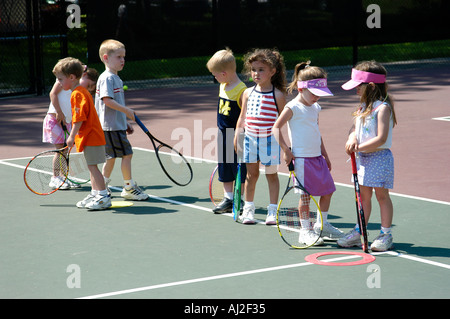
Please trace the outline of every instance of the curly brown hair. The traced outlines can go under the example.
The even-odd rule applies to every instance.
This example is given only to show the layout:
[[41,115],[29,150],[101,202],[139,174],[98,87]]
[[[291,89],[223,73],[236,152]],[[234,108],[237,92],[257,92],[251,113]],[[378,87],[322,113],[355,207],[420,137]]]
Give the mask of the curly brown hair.
[[286,79],[286,71],[283,57],[277,49],[254,49],[246,54],[244,57],[244,67],[243,71],[246,75],[250,77],[251,67],[252,62],[259,61],[268,65],[272,68],[276,69],[275,73],[271,79],[271,83],[279,90],[284,93],[286,93],[287,82]]

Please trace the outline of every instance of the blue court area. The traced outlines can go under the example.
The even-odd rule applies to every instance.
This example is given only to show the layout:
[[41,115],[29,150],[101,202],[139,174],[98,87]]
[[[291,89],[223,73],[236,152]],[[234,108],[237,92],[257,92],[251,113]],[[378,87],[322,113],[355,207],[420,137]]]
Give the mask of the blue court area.
[[[319,260],[340,263],[359,261],[362,257],[355,255],[333,255],[333,252],[362,252],[359,248],[349,249],[338,248],[335,242],[326,242],[325,246],[299,250],[291,249],[281,240],[276,227],[264,225],[268,195],[266,178],[262,173],[257,185],[256,208],[261,223],[254,225],[244,225],[234,222],[231,214],[215,215],[211,212],[213,205],[209,199],[208,184],[210,175],[216,163],[191,158],[194,180],[186,187],[176,186],[163,174],[152,151],[135,147],[133,167],[135,180],[152,197],[146,202],[134,202],[133,206],[98,211],[86,211],[74,205],[90,191],[89,184],[77,190],[58,191],[52,195],[40,196],[31,193],[23,183],[23,171],[30,158],[0,159],[0,171],[4,181],[0,186],[2,205],[0,216],[0,298],[53,298],[188,299],[177,303],[173,312],[182,315],[193,299],[258,299],[385,298],[415,298],[446,299],[450,297],[450,244],[448,238],[450,203],[392,194],[395,212],[393,229],[395,250],[383,253],[372,253],[376,260],[356,265],[320,265],[306,261],[305,257],[318,253],[326,253]],[[330,222],[346,232],[351,229],[356,221],[354,191],[351,185],[338,184],[332,202]],[[374,204],[369,229],[369,243],[375,238],[380,227],[378,206]],[[118,165],[114,170],[112,183],[113,201],[121,201],[120,194],[122,181]],[[286,174],[280,173],[280,191],[283,192],[288,178]]]

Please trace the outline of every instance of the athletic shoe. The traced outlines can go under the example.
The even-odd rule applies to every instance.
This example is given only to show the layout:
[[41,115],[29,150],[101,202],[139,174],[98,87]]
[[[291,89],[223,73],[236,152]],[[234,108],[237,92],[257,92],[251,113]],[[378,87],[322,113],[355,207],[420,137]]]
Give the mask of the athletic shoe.
[[357,246],[357,247],[361,247],[361,235],[354,227],[353,229],[342,237],[337,240],[337,245],[345,248]]
[[232,210],[233,204],[233,200],[224,197],[222,201],[212,210],[215,214],[219,214],[229,212],[233,211]]
[[59,187],[60,190],[70,189],[70,188],[69,184],[65,181],[64,181],[63,177],[59,176],[52,176],[50,181],[49,183],[49,187],[53,188],[51,189],[56,189]]
[[250,204],[252,205],[244,205],[243,212],[243,219],[242,223],[245,224],[255,224],[256,222],[254,218],[255,211],[255,207],[254,204]]
[[314,246],[319,246],[324,245],[324,243],[323,239],[319,237],[317,240],[317,235],[314,231],[313,229],[302,229],[300,230],[299,239],[299,243],[309,246],[314,244]]
[[111,196],[109,195],[101,195],[99,194],[95,196],[95,198],[90,201],[86,204],[85,208],[92,210],[103,210],[108,208],[111,207]]
[[123,188],[122,192],[121,193],[121,197],[125,198],[125,199],[141,201],[146,200],[149,198],[149,195],[145,193],[141,190],[137,184],[136,184],[129,189]]
[[76,206],[79,208],[86,208],[86,205],[95,198],[95,195],[90,194],[88,195],[82,200],[78,202],[77,202]]
[[105,187],[107,191],[108,195],[110,195],[112,198],[112,194],[111,191],[109,187],[109,183],[111,182],[111,179],[106,177],[104,177],[105,185]]
[[73,182],[67,179],[65,183],[67,183],[70,188],[80,188],[81,186],[82,185]]
[[269,205],[267,208],[268,209],[268,213],[265,222],[266,225],[274,225],[276,224],[276,220],[277,208],[274,207]]
[[[328,222],[324,222],[321,237],[325,238],[327,240],[338,240],[338,239],[343,237],[344,233],[340,230],[332,225]],[[314,226],[314,230],[316,234],[320,234],[320,223],[316,223]]]
[[392,234],[388,233],[380,233],[374,240],[370,247],[371,250],[374,251],[381,252],[393,249],[393,238]]

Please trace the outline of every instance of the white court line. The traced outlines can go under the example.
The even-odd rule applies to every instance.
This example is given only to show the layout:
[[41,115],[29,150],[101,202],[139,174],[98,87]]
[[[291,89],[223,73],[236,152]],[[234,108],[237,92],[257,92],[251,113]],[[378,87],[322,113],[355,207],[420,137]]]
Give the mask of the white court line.
[[[315,264],[307,262],[271,267],[239,272],[225,274],[205,277],[186,280],[162,284],[153,285],[129,289],[106,293],[93,295],[77,298],[78,299],[93,299],[102,298],[121,295],[145,291],[160,289],[170,287],[192,284],[203,282],[250,275],[258,274],[260,273],[276,271],[301,267]],[[450,265],[430,261],[420,258],[414,257],[391,251],[386,252],[373,253],[370,255],[378,255],[387,254],[417,261],[448,269],[450,269]],[[361,256],[355,255],[350,255],[346,256],[327,259],[322,261],[330,262],[341,261],[346,259],[357,258]]]
[[[162,284],[148,286],[131,289],[129,289],[113,292],[82,297],[77,299],[92,299],[108,297],[132,293],[151,290],[170,287],[190,284],[202,282],[222,279],[243,276],[257,274],[267,272],[276,271],[307,266],[315,264],[307,262],[293,264],[271,267],[252,270],[218,275],[205,277]],[[326,260],[328,262],[347,259],[361,257],[356,255],[350,255],[348,256],[333,258]]]

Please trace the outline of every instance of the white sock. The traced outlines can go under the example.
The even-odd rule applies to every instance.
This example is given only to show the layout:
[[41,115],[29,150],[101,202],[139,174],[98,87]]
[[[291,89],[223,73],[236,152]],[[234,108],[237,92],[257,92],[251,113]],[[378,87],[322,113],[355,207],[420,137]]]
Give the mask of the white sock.
[[381,233],[388,234],[392,233],[391,232],[391,227],[386,228],[386,227],[381,226]]
[[106,190],[97,191],[99,195],[103,196],[107,196],[108,194],[107,190],[105,189]]
[[302,228],[305,229],[312,229],[311,224],[309,219],[300,219],[300,223]]
[[244,207],[245,206],[250,207],[254,206],[254,202],[245,201]]
[[135,185],[135,181],[134,183],[133,179],[129,180],[124,180],[125,186],[124,185],[125,189],[129,190]]
[[[327,222],[328,212],[326,211],[321,211],[322,215],[323,223],[324,224]],[[317,217],[317,222],[320,223],[320,213]]]
[[224,192],[224,197],[231,200],[233,199],[233,192]]

